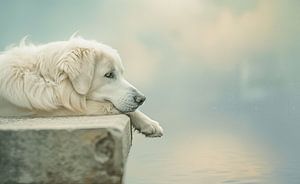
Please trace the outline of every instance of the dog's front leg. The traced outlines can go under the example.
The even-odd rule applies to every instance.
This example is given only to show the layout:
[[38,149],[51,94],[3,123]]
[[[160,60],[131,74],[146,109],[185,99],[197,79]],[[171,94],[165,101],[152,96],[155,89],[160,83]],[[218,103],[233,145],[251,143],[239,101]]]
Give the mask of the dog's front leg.
[[[133,127],[145,135],[149,137],[161,137],[163,134],[163,130],[159,124],[159,123],[153,120],[137,109],[136,111],[128,113],[129,118],[130,117]],[[112,103],[107,102],[103,102],[87,101],[87,110],[85,114],[90,115],[108,115],[121,114],[112,104]]]
[[148,137],[161,137],[163,134],[163,130],[159,123],[153,120],[140,111],[138,110],[136,110],[136,111],[128,113],[128,114],[135,129],[136,129]]

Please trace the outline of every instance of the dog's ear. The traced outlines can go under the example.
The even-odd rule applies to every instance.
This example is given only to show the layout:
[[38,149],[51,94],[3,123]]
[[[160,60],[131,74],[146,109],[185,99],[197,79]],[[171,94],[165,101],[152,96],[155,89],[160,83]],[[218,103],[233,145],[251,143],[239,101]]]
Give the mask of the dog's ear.
[[90,89],[94,74],[95,62],[96,53],[95,50],[88,48],[75,48],[70,51],[63,56],[60,60],[59,65],[60,69],[65,72],[68,76],[72,84],[75,91],[81,95],[86,95]]

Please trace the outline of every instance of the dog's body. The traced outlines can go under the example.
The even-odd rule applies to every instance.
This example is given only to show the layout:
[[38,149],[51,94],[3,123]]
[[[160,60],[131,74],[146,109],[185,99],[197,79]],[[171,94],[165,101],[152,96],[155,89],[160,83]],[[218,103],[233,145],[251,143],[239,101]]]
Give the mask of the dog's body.
[[122,63],[117,51],[107,46],[94,41],[90,41],[77,37],[72,37],[69,41],[54,42],[43,45],[27,45],[23,42],[17,47],[12,48],[4,52],[0,56],[0,116],[55,116],[78,115],[91,115],[128,114],[134,127],[147,136],[162,136],[162,129],[157,122],[154,121],[136,109],[144,102],[145,98],[141,93],[123,78],[123,68]]

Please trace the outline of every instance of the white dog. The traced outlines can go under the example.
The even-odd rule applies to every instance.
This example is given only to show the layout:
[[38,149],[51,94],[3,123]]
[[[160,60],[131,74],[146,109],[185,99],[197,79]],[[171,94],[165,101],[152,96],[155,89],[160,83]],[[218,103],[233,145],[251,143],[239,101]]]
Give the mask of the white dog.
[[106,45],[93,41],[86,40],[80,37],[72,37],[67,41],[54,42],[42,45],[25,44],[23,40],[19,46],[11,48],[0,54],[0,116],[54,116],[77,115],[90,115],[127,114],[131,119],[133,126],[142,133],[151,137],[157,137],[162,136],[163,131],[157,122],[151,119],[137,109],[145,100],[145,96],[141,93],[123,78],[124,69],[117,51]]

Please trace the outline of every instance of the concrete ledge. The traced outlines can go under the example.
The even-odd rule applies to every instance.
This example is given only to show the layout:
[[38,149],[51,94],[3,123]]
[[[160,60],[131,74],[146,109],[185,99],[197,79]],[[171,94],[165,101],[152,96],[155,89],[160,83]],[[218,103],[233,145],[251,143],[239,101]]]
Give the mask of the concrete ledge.
[[34,118],[18,119],[0,118],[0,183],[3,184],[118,184],[122,183],[125,163],[131,144],[131,130],[130,121],[128,117],[124,115],[118,115],[114,116],[57,117],[49,118]]

